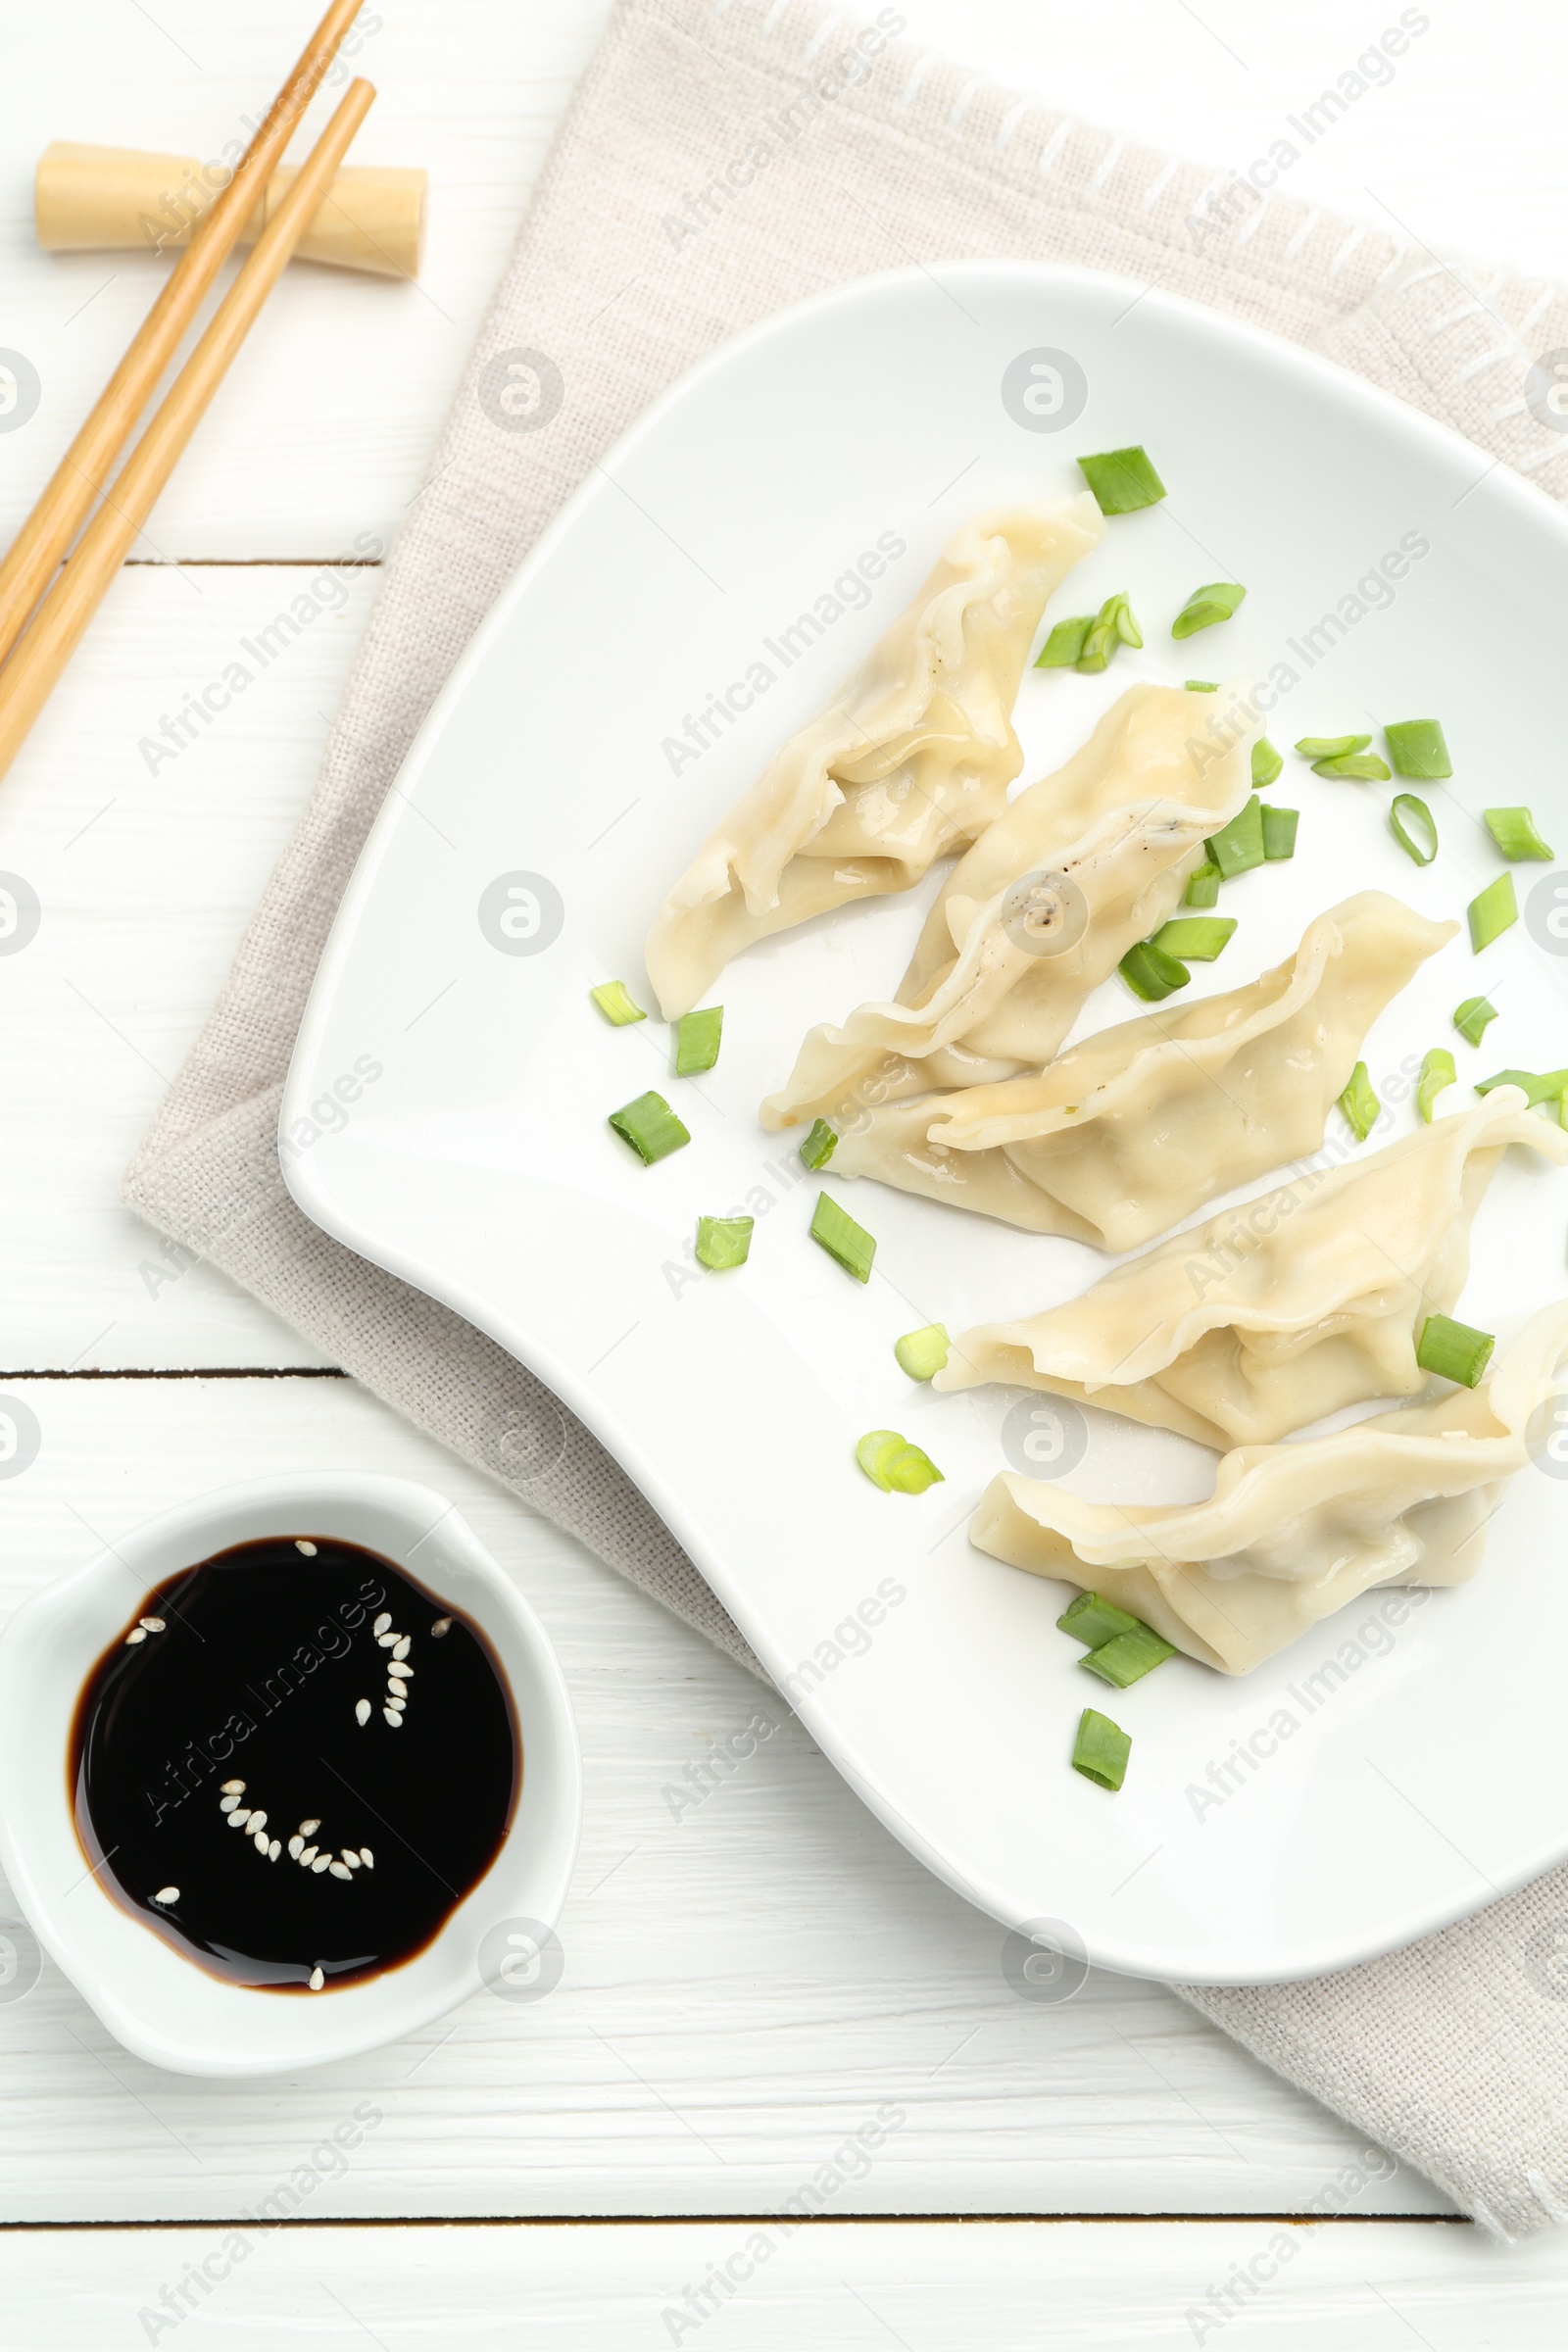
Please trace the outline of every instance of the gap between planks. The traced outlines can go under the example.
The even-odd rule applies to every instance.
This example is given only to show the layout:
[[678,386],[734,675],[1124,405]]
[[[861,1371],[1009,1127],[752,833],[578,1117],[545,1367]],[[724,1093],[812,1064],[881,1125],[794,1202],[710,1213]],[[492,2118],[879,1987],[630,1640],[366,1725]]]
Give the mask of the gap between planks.
[[[824,2230],[847,2228],[1040,2228],[1093,2225],[1111,2229],[1172,2224],[1301,2227],[1327,2230],[1399,2228],[1416,2225],[1475,2230],[1478,2227],[1467,2215],[1342,2215],[1322,2219],[1303,2212],[1271,2213],[1144,2212],[1132,2213],[851,2213],[791,2218],[794,2230]],[[423,2230],[609,2230],[726,2227],[732,2229],[777,2225],[777,2213],[750,2214],[492,2216],[398,2215],[286,2218],[268,2225],[271,2231]],[[180,2230],[221,2231],[255,2226],[255,2215],[195,2220],[0,2221],[0,2236],[26,2234],[153,2234]]]

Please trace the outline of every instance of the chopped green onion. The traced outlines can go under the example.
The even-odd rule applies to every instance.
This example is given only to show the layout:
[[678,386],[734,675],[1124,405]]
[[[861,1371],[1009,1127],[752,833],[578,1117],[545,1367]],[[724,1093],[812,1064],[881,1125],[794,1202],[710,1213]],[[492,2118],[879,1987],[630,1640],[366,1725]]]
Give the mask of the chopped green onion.
[[696,1250],[698,1261],[709,1270],[725,1270],[744,1264],[748,1257],[755,1221],[751,1216],[718,1218],[702,1215],[698,1220]]
[[1143,1622],[1101,1595],[1087,1591],[1079,1593],[1055,1622],[1056,1627],[1093,1649],[1102,1646],[1116,1637],[1138,1630]]
[[818,1117],[799,1148],[799,1156],[808,1169],[818,1170],[830,1160],[839,1139],[837,1133],[826,1120]]
[[1452,767],[1441,723],[1435,720],[1424,719],[1388,724],[1383,731],[1395,772],[1403,777],[1421,780],[1445,780],[1452,775]]
[[1206,855],[1226,881],[1264,862],[1262,805],[1253,793],[1245,806],[1227,825],[1207,840]]
[[1555,854],[1539,833],[1529,807],[1486,808],[1483,813],[1488,827],[1502,854],[1512,859],[1551,860]]
[[1390,767],[1378,755],[1368,753],[1321,759],[1313,762],[1313,772],[1322,776],[1360,781],[1387,781],[1391,779]]
[[1091,1708],[1086,1708],[1081,1716],[1071,1756],[1072,1768],[1100,1787],[1114,1793],[1122,1788],[1131,1748],[1131,1738],[1105,1716]]
[[1423,866],[1433,862],[1439,844],[1436,823],[1430,808],[1424,801],[1414,794],[1402,793],[1395,797],[1391,805],[1389,821],[1396,838],[1415,863]]
[[944,1475],[920,1448],[906,1442],[899,1432],[880,1430],[866,1434],[856,1447],[857,1461],[866,1476],[883,1491],[915,1494],[944,1480]]
[[833,1198],[825,1193],[820,1193],[809,1230],[811,1237],[853,1277],[863,1284],[868,1280],[877,1245],[874,1239],[848,1214]]
[[1197,908],[1210,908],[1217,904],[1221,876],[1218,868],[1205,858],[1204,861],[1194,869],[1188,880],[1184,901],[1187,906]]
[[1370,1083],[1366,1062],[1357,1061],[1346,1088],[1339,1099],[1339,1105],[1358,1142],[1364,1141],[1379,1117],[1382,1105]]
[[1133,993],[1146,1003],[1157,1003],[1175,991],[1189,984],[1191,976],[1186,967],[1149,940],[1136,946],[1120,960],[1118,969]]
[[1283,771],[1283,757],[1266,737],[1262,737],[1253,745],[1251,753],[1251,780],[1255,788],[1265,788],[1275,782]]
[[1439,1313],[1426,1317],[1417,1341],[1416,1358],[1419,1368],[1472,1389],[1477,1386],[1494,1349],[1494,1338]]
[[1175,917],[1165,923],[1150,944],[1164,954],[1188,961],[1211,961],[1217,958],[1238,927],[1235,918],[1213,916]]
[[1240,584],[1233,582],[1216,582],[1200,586],[1192,592],[1172,625],[1171,634],[1174,639],[1183,640],[1200,630],[1231,618],[1245,599],[1248,590]]
[[1517,1087],[1526,1093],[1529,1107],[1549,1100],[1561,1101],[1568,1086],[1568,1068],[1540,1074],[1516,1069],[1505,1069],[1476,1084],[1475,1091],[1484,1096],[1504,1085]]
[[678,1023],[675,1074],[681,1076],[700,1074],[713,1067],[718,1059],[723,1016],[722,1005],[689,1012],[681,1016]]
[[589,993],[592,1001],[610,1022],[616,1027],[645,1019],[648,1015],[631,999],[623,983],[617,980],[591,989]]
[[944,1325],[938,1322],[903,1336],[895,1344],[895,1359],[909,1378],[918,1382],[928,1381],[948,1363],[951,1345],[949,1335]]
[[1212,693],[1218,691],[1218,683],[1214,681],[1207,681],[1190,678],[1185,681],[1185,690],[1191,692]]
[[1077,461],[1102,513],[1108,515],[1137,511],[1161,501],[1166,495],[1165,486],[1141,444],[1081,458]]
[[1479,1046],[1483,1034],[1490,1022],[1497,1017],[1496,1010],[1483,995],[1463,1001],[1452,1015],[1453,1026],[1470,1045]]
[[1262,807],[1261,817],[1264,858],[1267,862],[1291,859],[1295,854],[1299,811],[1268,803]]
[[1469,905],[1467,912],[1473,951],[1478,954],[1516,921],[1518,912],[1512,872],[1505,872],[1485,888]]
[[646,1165],[654,1163],[691,1141],[690,1133],[661,1095],[651,1090],[608,1116],[611,1127],[637,1152]]
[[1071,666],[1076,663],[1083,650],[1085,638],[1094,624],[1094,615],[1081,615],[1064,618],[1054,626],[1035,663],[1037,667],[1047,668]]
[[1346,757],[1367,751],[1372,738],[1366,733],[1330,738],[1306,737],[1298,740],[1294,747],[1298,756],[1313,762]]
[[1126,595],[1120,592],[1107,599],[1091,624],[1076,662],[1077,670],[1086,674],[1103,672],[1121,642],[1140,648],[1144,641]]
[[1456,1082],[1456,1069],[1452,1054],[1446,1048],[1435,1048],[1428,1051],[1422,1060],[1417,1091],[1417,1105],[1420,1117],[1426,1124],[1431,1122],[1434,1102],[1441,1093]]
[[1081,1658],[1078,1665],[1118,1689],[1127,1688],[1175,1653],[1175,1647],[1147,1625],[1139,1624],[1134,1630],[1118,1636]]

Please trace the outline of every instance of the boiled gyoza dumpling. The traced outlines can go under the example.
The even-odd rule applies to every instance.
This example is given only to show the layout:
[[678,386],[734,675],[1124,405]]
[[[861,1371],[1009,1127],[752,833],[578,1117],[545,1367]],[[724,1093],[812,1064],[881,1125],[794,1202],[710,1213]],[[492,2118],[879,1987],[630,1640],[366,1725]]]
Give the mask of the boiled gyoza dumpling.
[[1170,1505],[1086,1503],[1054,1484],[1003,1474],[985,1492],[969,1530],[973,1544],[1009,1565],[1091,1589],[1138,1616],[1190,1656],[1228,1673],[1245,1673],[1348,1601],[1378,1585],[1450,1586],[1469,1580],[1482,1558],[1486,1529],[1507,1480],[1529,1460],[1561,1410],[1556,1371],[1568,1346],[1568,1306],[1557,1304],[1535,1316],[1509,1348],[1490,1382],[1308,1442],[1242,1447],[1219,1460],[1214,1495],[1205,1502]]
[[691,1008],[733,956],[755,941],[855,899],[910,888],[946,851],[971,840],[1000,812],[1023,756],[1010,720],[1029,648],[1048,600],[1066,572],[1103,537],[1105,520],[1091,494],[983,511],[956,533],[917,595],[815,718],[792,737],[708,840],[661,907],[646,946],[648,971],[667,1020]]
[[1385,894],[1367,891],[1314,919],[1292,957],[1246,986],[1192,1003],[1168,1002],[1133,1020],[1088,1038],[1037,1074],[864,1110],[841,1135],[830,1161],[835,1175],[863,1175],[1039,1232],[1062,1234],[1118,1252],[1152,1240],[1219,1193],[1319,1149],[1329,1109],[1348,1081],[1367,1028],[1424,960],[1456,933],[1455,923],[1434,924]]
[[840,1026],[822,1025],[808,1034],[788,1085],[761,1105],[761,1123],[773,1129],[821,1116],[840,1127],[864,1103],[1014,1075],[1050,1060],[1069,1031],[1086,997],[1177,905],[1207,839],[1244,806],[1250,789],[1250,750],[1258,721],[1243,685],[1224,698],[1140,683],[1121,696],[1071,760],[1014,800],[957,863],[931,910],[895,1003],[863,1004]]
[[1370,1396],[1415,1396],[1428,1383],[1414,1352],[1425,1316],[1452,1310],[1468,1275],[1470,1222],[1508,1145],[1518,1143],[1562,1166],[1568,1163],[1568,1133],[1529,1109],[1521,1089],[1495,1089],[1479,1108],[1438,1120],[1368,1157],[1331,1170],[1315,1169],[1171,1238],[1146,1255],[1116,1267],[1079,1298],[1018,1321],[978,1326],[957,1338],[933,1387],[952,1391],[994,1381],[1044,1390],[1101,1405],[1218,1447],[1265,1444]]

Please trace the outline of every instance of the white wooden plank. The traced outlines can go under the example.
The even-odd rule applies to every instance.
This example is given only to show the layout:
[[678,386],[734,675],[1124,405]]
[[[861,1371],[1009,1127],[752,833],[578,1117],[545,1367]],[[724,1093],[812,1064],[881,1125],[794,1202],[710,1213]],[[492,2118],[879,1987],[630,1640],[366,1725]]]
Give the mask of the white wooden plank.
[[[884,2106],[904,2115],[865,2173],[834,2198],[840,2212],[1274,2212],[1302,2208],[1359,2156],[1357,2135],[1271,2078],[1161,1988],[1100,1976],[1059,2007],[1020,2000],[1002,1975],[1002,1932],[925,1874],[870,1818],[770,1693],[500,1492],[430,1446],[345,1381],[6,1382],[37,1413],[42,1441],[35,1463],[2,1490],[0,1601],[6,1606],[154,1510],[225,1480],[306,1465],[380,1467],[428,1480],[455,1498],[538,1607],[560,1648],[579,1714],[588,1779],[583,1855],[561,1931],[567,1964],[559,1989],[531,2006],[480,1994],[437,2028],[368,2058],[279,2082],[221,2084],[162,2075],[122,2053],[51,1967],[24,1998],[0,2005],[0,2215],[24,2219],[214,2219],[251,2208],[362,2098],[385,2114],[342,2177],[312,2193],[312,2216],[747,2213],[776,2207]],[[691,1807],[668,1795],[760,1712],[779,1728]],[[1355,2212],[1440,2210],[1434,2191],[1404,2172],[1366,2165]]]
[[655,2345],[745,2346],[748,2352],[797,2352],[808,2342],[849,2352],[900,2344],[908,2352],[1162,2352],[1223,2342],[1226,2352],[1384,2352],[1423,2344],[1432,2352],[1545,2352],[1561,2345],[1568,2252],[1558,2235],[1504,2253],[1462,2225],[1399,2223],[1285,2228],[1273,2223],[1012,2223],[980,2227],[873,2223],[795,2228],[762,2216],[757,2222],[594,2228],[270,2230],[244,2222],[232,2232],[170,2230],[0,2238],[0,2279],[11,2341],[68,2352],[174,2337],[183,2352],[238,2342],[379,2345],[389,2352],[535,2345],[547,2352],[647,2352]]

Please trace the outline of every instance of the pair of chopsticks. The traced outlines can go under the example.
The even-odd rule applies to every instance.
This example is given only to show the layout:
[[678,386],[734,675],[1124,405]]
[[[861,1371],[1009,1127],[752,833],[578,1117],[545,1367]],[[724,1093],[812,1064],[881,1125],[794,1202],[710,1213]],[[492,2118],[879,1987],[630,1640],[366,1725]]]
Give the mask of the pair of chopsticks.
[[[361,0],[332,0],[226,186],[214,204],[0,566],[0,777],[4,774],[52,691],[270,292],[323,198],[376,94],[370,82],[354,80],[111,488],[109,472],[238,237],[361,6]],[[102,502],[74,548],[72,543],[101,493]]]

